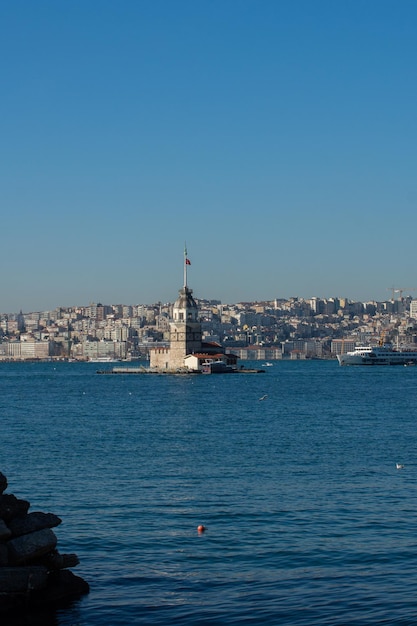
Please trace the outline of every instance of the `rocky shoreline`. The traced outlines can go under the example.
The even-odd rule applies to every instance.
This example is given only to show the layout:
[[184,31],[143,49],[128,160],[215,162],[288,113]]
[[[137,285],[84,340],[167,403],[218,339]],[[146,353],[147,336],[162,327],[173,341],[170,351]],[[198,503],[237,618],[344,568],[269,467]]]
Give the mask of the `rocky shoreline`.
[[80,596],[89,592],[89,586],[87,582],[72,573],[68,568],[73,568],[80,562],[75,554],[60,554],[57,549],[57,538],[52,529],[61,524],[61,519],[52,513],[29,512],[30,503],[11,494],[5,494],[8,484],[7,479],[0,471],[0,614],[35,607],[42,608],[55,605]]

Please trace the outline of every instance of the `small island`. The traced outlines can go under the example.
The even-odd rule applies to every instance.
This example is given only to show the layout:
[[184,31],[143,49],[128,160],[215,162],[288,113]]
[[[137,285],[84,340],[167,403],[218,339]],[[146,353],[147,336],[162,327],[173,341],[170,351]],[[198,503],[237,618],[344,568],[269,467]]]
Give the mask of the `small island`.
[[179,295],[173,307],[173,317],[169,324],[169,347],[150,348],[150,365],[148,369],[143,366],[135,367],[114,367],[110,370],[98,370],[99,374],[206,374],[251,373],[260,373],[265,371],[260,369],[247,369],[237,366],[238,359],[237,355],[227,352],[219,343],[203,341],[202,336],[202,326],[199,317],[198,307],[190,289],[187,284],[187,259],[184,257],[184,285],[179,291]]

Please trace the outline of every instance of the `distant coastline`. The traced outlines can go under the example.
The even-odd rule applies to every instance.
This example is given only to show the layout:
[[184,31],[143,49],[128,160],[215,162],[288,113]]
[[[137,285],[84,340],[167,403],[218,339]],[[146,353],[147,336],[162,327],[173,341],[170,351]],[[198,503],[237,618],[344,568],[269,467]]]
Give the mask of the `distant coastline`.
[[[232,304],[223,304],[216,300],[196,299],[204,341],[215,342],[244,360],[311,359],[332,359],[342,352],[354,349],[355,345],[375,345],[382,339],[393,344],[413,347],[417,346],[417,300],[402,296],[381,302],[358,302],[343,298],[294,298]],[[81,362],[107,360],[122,361],[137,360],[148,361],[151,348],[168,346],[173,303],[156,303],[149,305],[110,305],[93,303],[87,306],[58,307],[52,311],[0,314],[0,362],[63,360]]]

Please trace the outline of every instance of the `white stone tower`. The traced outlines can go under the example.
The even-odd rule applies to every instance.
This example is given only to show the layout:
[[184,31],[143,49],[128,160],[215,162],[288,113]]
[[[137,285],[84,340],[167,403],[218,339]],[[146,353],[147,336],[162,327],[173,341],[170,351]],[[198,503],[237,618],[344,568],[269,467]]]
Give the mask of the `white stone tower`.
[[192,295],[192,290],[185,285],[179,292],[179,296],[176,301],[173,308],[173,320],[170,324],[170,355],[169,362],[171,368],[184,367],[184,359],[186,355],[201,351],[201,324],[198,319],[198,307]]
[[202,337],[201,324],[198,318],[198,307],[192,295],[192,291],[187,285],[187,268],[191,264],[187,256],[187,251],[185,247],[184,254],[184,285],[179,291],[179,295],[173,307],[173,318],[170,324],[170,347],[157,349],[151,351],[151,360],[150,365],[159,369],[167,369],[174,370],[185,367],[184,358],[189,354],[201,352],[202,342]]
[[187,250],[185,246],[184,255],[184,286],[179,291],[179,295],[173,307],[173,320],[170,324],[170,368],[184,367],[184,359],[186,355],[201,351],[201,341],[202,335],[201,328],[201,324],[198,318],[198,307],[192,295],[192,291],[187,285],[187,269],[190,264],[187,254]]

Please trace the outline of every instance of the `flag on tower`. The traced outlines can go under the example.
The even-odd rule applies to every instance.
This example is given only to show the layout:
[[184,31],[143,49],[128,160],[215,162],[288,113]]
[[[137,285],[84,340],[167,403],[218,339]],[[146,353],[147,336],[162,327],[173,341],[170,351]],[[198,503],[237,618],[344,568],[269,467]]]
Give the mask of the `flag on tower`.
[[191,265],[191,261],[189,260],[187,252],[187,248],[185,244],[184,251],[185,266],[186,265]]
[[186,244],[185,242],[184,249],[184,285],[185,289],[187,286],[187,266],[191,265],[191,263],[188,257]]

